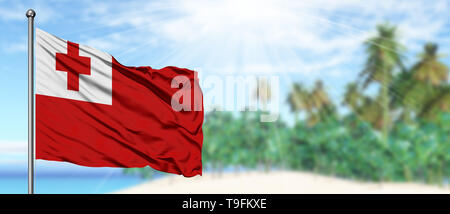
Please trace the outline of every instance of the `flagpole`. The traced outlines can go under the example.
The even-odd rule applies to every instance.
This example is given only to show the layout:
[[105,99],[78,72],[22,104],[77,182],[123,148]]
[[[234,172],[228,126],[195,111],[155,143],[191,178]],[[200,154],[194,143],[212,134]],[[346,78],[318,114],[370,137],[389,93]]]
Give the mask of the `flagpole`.
[[33,9],[29,9],[26,13],[28,20],[28,194],[34,194],[34,71],[33,73],[34,67],[34,18],[36,14]]

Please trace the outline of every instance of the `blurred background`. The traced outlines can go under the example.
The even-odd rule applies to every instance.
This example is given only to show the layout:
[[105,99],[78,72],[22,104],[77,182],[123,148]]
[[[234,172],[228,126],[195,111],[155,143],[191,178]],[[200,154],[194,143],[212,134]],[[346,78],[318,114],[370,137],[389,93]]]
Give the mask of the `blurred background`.
[[[178,0],[158,1],[0,1],[0,193],[27,193],[27,22],[25,13],[28,8],[34,8],[37,13],[35,26],[59,37],[108,52],[124,65],[160,68],[171,65],[199,71],[201,80],[209,79],[209,84],[202,84],[205,110],[203,154],[203,177],[188,178],[157,172],[149,168],[133,169],[81,167],[73,164],[38,160],[36,164],[36,193],[288,193],[450,193],[450,87],[449,83],[450,49],[450,1],[401,1],[378,0],[356,1],[351,0],[279,1],[230,0],[216,1],[184,1]],[[257,77],[259,82],[241,92],[237,86],[224,84],[229,77]],[[245,109],[239,108],[234,102],[240,94],[246,94],[250,99]],[[274,111],[279,114],[275,122],[260,122],[261,115]],[[250,102],[257,102],[259,108],[251,108]],[[269,81],[275,76],[277,81]]]

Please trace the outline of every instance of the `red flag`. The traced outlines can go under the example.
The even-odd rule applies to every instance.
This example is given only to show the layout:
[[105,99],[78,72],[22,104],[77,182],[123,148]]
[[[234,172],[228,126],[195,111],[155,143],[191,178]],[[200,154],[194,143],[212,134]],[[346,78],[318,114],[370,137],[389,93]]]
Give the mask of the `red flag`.
[[161,171],[179,174],[189,177],[202,173],[201,151],[203,139],[202,127],[203,119],[203,111],[202,96],[196,73],[190,70],[173,67],[154,69],[150,67],[129,67],[121,65],[110,55],[95,49],[64,40],[38,29],[36,31],[36,159],[71,162],[79,165],[95,167],[143,167],[148,166]]

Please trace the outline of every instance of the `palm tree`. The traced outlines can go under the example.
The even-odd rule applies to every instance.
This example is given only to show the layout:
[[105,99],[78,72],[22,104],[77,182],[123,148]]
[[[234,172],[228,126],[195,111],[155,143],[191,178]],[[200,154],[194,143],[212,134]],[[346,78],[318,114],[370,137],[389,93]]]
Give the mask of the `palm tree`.
[[[257,85],[255,89],[254,88],[253,96],[262,106],[262,111],[267,111],[267,105],[268,103],[271,99],[272,94],[271,93],[271,88],[270,84],[267,80],[267,78],[259,78],[257,82]],[[271,166],[271,161],[269,157],[269,156],[263,154],[264,163],[266,172],[267,171],[269,171]],[[272,139],[265,138],[261,140],[265,142],[266,148],[270,148],[270,144]],[[281,152],[279,139],[275,139],[277,147],[277,151]],[[271,130],[270,129],[275,129],[274,133],[279,131],[273,126],[268,125],[270,132]]]
[[389,87],[395,70],[399,68],[403,70],[403,66],[400,53],[402,49],[401,45],[397,42],[396,33],[396,27],[388,24],[377,25],[378,34],[365,42],[366,50],[368,57],[363,70],[360,74],[362,81],[363,90],[371,83],[376,82],[380,84],[380,100],[382,108],[382,130],[383,142],[387,144],[390,117],[389,110],[390,99],[389,96]]
[[323,109],[331,104],[331,102],[323,86],[323,82],[320,80],[319,80],[315,82],[313,89],[311,93],[312,103],[313,101],[313,106],[317,109]]
[[315,83],[311,91],[306,89],[299,83],[294,83],[292,91],[288,94],[288,102],[290,106],[291,110],[295,115],[296,123],[298,118],[297,114],[301,111],[304,111],[307,115],[307,122],[309,126],[313,126],[320,121],[324,121],[326,119],[335,112],[335,108],[333,104],[329,98],[327,93],[323,85],[322,81],[318,80]]
[[323,85],[322,81],[318,80],[319,81],[316,81],[312,90],[309,94],[307,99],[309,103],[310,107],[308,121],[308,125],[312,126],[319,122],[320,121],[325,121],[329,117],[334,114],[335,110],[335,108],[333,104],[329,98],[327,93]]
[[267,80],[267,78],[261,78],[257,81],[257,85],[255,89],[253,94],[254,98],[260,102],[261,102],[263,111],[267,111],[267,105],[269,101],[270,101],[272,96],[271,92],[271,88],[270,84]]
[[346,87],[343,104],[346,105],[348,105],[353,111],[357,113],[361,104],[362,98],[363,100],[363,95],[360,91],[357,83],[348,83]]
[[438,47],[435,43],[427,43],[424,47],[424,53],[420,54],[420,59],[409,71],[405,71],[396,77],[396,79],[392,85],[393,90],[399,91],[397,92],[403,96],[396,97],[393,100],[395,104],[402,107],[402,114],[401,119],[404,121],[410,121],[413,116],[429,119],[433,118],[441,111],[446,111],[448,103],[448,86],[446,86],[449,70],[446,65],[438,61],[437,51]]
[[424,52],[421,56],[420,60],[417,64],[413,66],[412,70],[414,78],[420,81],[436,86],[440,85],[448,80],[448,74],[449,70],[447,66],[439,61],[439,58],[437,54],[438,45],[434,43],[427,43],[424,47]]
[[303,110],[309,112],[310,112],[311,108],[311,106],[309,100],[309,96],[308,91],[304,88],[302,84],[298,83],[294,83],[293,86],[292,90],[288,95],[288,99],[287,101],[290,107],[292,113],[293,112],[295,116],[295,121],[297,124],[298,118],[298,113]]
[[332,116],[334,116],[335,111],[335,107],[331,101],[323,85],[322,81],[319,80],[315,82],[314,87],[311,93],[311,99],[316,110],[316,118],[320,121],[324,121],[331,117]]
[[384,124],[383,121],[383,112],[379,110],[380,106],[381,95],[376,97],[377,98],[365,97],[362,100],[361,110],[362,109],[358,115],[363,119],[368,122],[376,129],[382,129]]
[[438,44],[428,42],[424,47],[424,53],[420,54],[421,58],[418,63],[415,64],[411,70],[412,76],[419,81],[418,86],[422,90],[418,92],[423,96],[418,96],[417,93],[413,94],[420,98],[420,103],[417,114],[418,117],[432,119],[441,111],[449,111],[449,107],[450,103],[449,99],[450,95],[450,87],[447,85],[449,69],[446,65],[439,61],[439,57],[437,53]]

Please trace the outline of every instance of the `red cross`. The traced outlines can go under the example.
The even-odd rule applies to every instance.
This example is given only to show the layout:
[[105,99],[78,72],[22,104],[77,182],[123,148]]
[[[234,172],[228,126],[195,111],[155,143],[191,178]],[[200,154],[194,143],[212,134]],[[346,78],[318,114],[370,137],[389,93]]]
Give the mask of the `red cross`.
[[79,74],[90,75],[91,73],[91,66],[90,58],[88,57],[79,56],[79,44],[73,43],[67,40],[67,54],[61,53],[56,53],[56,71],[62,71],[67,72],[67,90],[79,91]]

